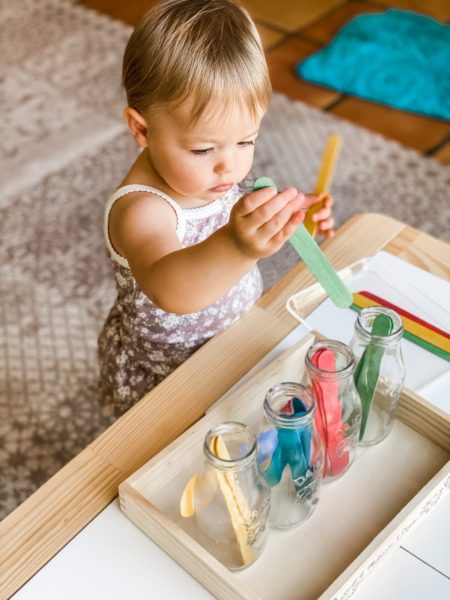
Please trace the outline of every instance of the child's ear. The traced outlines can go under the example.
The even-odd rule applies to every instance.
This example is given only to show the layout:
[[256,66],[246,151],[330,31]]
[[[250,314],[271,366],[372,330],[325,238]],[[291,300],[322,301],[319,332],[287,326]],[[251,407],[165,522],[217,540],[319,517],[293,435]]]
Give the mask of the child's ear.
[[146,121],[135,109],[128,107],[124,110],[123,115],[129,128],[138,145],[139,146],[144,148],[148,146],[148,138],[147,140],[148,129]]

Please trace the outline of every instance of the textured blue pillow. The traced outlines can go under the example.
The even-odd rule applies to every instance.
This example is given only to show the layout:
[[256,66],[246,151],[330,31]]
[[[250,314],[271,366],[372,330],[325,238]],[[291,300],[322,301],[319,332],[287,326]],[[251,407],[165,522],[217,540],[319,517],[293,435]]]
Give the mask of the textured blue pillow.
[[344,26],[333,41],[323,49],[297,65],[297,73],[303,79],[363,98],[402,109],[450,120],[450,27],[431,18],[408,11],[389,10],[382,14],[370,14],[357,17]]

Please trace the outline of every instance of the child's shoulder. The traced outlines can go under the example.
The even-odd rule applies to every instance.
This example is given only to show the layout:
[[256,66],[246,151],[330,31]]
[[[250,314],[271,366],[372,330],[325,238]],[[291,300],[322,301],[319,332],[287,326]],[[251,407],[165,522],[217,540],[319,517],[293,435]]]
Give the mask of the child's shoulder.
[[138,218],[153,215],[153,217],[160,215],[171,215],[176,225],[176,203],[165,193],[146,185],[132,184],[119,187],[112,195],[111,200],[111,218],[114,214],[122,217],[126,215]]
[[153,244],[160,239],[171,240],[175,243],[178,239],[177,233],[178,227],[177,213],[167,200],[155,191],[140,189],[126,189],[118,188],[111,198],[113,200],[108,217],[108,228],[110,240],[115,250],[121,255],[129,258],[129,240],[151,240]]

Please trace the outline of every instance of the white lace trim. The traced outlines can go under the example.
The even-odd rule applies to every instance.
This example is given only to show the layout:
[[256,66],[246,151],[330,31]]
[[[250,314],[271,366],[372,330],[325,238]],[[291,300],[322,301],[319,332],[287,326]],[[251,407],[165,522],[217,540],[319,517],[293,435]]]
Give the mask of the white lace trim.
[[176,231],[180,244],[184,237],[186,229],[186,220],[182,210],[173,199],[161,191],[150,186],[137,184],[131,184],[122,187],[115,191],[110,197],[106,205],[104,219],[104,233],[105,241],[111,257],[124,267],[129,268],[128,261],[122,256],[115,251],[111,242],[109,235],[109,215],[112,207],[115,201],[127,194],[135,192],[147,192],[155,194],[165,200],[173,209],[176,215],[177,221]]

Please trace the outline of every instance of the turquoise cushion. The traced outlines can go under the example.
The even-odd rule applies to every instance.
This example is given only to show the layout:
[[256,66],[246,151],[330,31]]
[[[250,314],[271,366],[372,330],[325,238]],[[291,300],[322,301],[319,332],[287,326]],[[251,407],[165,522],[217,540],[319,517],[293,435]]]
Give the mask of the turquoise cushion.
[[297,73],[303,79],[353,95],[397,108],[450,120],[450,27],[431,18],[408,11],[389,10],[382,14],[370,14],[357,17],[344,26],[333,41],[323,49],[297,65]]

